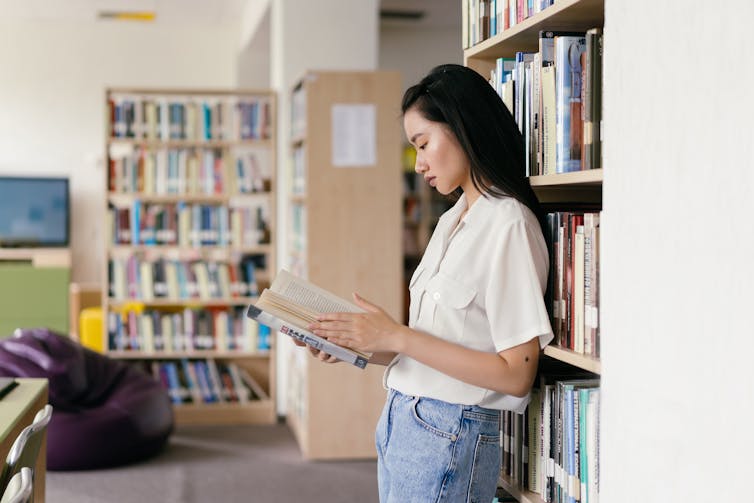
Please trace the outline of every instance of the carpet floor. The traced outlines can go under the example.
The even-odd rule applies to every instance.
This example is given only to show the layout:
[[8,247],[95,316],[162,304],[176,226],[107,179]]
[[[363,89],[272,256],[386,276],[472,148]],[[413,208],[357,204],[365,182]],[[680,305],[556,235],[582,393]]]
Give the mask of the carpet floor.
[[266,503],[318,502],[339,503],[378,503],[376,461],[303,461],[293,436],[285,424],[265,426],[197,426],[177,428],[165,450],[157,456],[145,462],[112,469],[71,472],[46,472],[46,501],[53,503],[144,503],[148,502],[183,503],[255,502]]

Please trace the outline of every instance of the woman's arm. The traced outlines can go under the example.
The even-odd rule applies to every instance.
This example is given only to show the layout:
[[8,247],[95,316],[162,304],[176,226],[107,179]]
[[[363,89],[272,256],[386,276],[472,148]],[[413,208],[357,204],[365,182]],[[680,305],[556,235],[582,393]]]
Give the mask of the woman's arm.
[[488,353],[467,348],[402,325],[396,322],[380,308],[355,295],[356,301],[367,313],[331,313],[320,316],[319,322],[308,327],[316,334],[327,338],[336,344],[377,354],[404,354],[441,372],[467,383],[502,393],[517,396],[524,396],[529,392],[536,374],[539,352],[539,347],[537,338],[499,353]]

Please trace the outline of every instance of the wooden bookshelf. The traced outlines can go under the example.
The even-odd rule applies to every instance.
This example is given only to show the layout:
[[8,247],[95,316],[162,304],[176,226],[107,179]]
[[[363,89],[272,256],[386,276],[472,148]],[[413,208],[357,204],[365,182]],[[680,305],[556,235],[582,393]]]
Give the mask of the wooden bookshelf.
[[532,176],[529,179],[531,187],[557,187],[580,186],[595,186],[600,187],[602,183],[603,173],[603,169],[592,169],[594,170],[580,171],[565,173],[548,175]]
[[521,489],[516,482],[505,476],[501,476],[498,481],[499,485],[509,493],[521,503],[546,503],[539,494],[529,491]]
[[[109,356],[162,372],[161,364],[175,365],[179,379],[165,384],[170,388],[179,387],[182,392],[200,384],[198,361],[236,366],[246,385],[258,397],[246,403],[224,400],[204,404],[186,400],[174,406],[177,424],[218,424],[271,423],[276,422],[274,337],[264,338],[268,345],[261,346],[261,335],[245,316],[245,308],[257,299],[257,293],[268,284],[275,270],[275,133],[276,101],[274,92],[266,90],[158,89],[118,89],[107,89],[106,100],[109,113],[106,123],[107,185],[104,211],[106,224],[103,306],[105,347]],[[217,396],[225,381],[208,375],[207,380]],[[113,325],[138,322],[136,328],[113,332]],[[167,324],[176,332],[163,339],[157,335]],[[190,362],[193,378],[181,362]],[[173,341],[174,348],[163,348],[164,341]],[[170,262],[172,274],[169,278],[165,262]]]
[[464,58],[466,65],[478,71],[483,75],[489,76],[489,70],[493,68],[495,59],[501,57],[513,57],[517,51],[527,51],[536,52],[538,48],[538,39],[539,31],[546,30],[579,31],[585,31],[590,28],[604,25],[604,0],[558,0],[557,2],[513,27],[498,34],[464,51]]
[[[348,300],[354,291],[380,306],[397,319],[401,317],[402,265],[401,234],[401,152],[400,131],[396,118],[400,116],[400,76],[394,72],[343,71],[310,71],[292,89],[293,115],[290,147],[293,169],[289,202],[291,228],[287,234],[289,238],[287,269]],[[304,457],[310,459],[375,458],[374,430],[386,396],[381,381],[384,367],[368,365],[364,371],[345,364],[324,364],[311,357],[305,349],[295,347],[289,360],[287,421],[296,437]],[[344,106],[358,118],[369,122],[365,126],[374,135],[376,156],[372,159],[354,160],[365,165],[338,165],[334,150],[339,140],[348,148],[348,134],[334,137],[338,125],[333,119],[336,106]],[[371,108],[364,117],[362,107]]]
[[[464,63],[486,78],[490,78],[490,72],[495,69],[497,58],[513,58],[517,52],[538,52],[540,31],[564,31],[585,32],[589,29],[604,26],[604,0],[559,0],[539,12],[477,44],[464,50]],[[571,207],[576,211],[591,211],[583,208],[601,208],[602,200],[603,168],[581,171],[530,177],[529,181],[541,202],[561,211],[568,211]],[[563,369],[573,369],[573,374],[583,376],[585,371],[599,379],[602,371],[601,363],[598,357],[582,354],[568,348],[551,345],[543,350],[546,357],[555,360],[552,372],[570,372]],[[502,470],[499,484],[521,503],[544,503],[542,495],[523,489],[519,480],[515,480]],[[541,372],[546,374],[550,365],[542,365]]]
[[575,367],[597,374],[601,374],[601,365],[599,359],[594,357],[577,353],[568,349],[553,345],[545,347],[544,354],[555,359],[569,364]]

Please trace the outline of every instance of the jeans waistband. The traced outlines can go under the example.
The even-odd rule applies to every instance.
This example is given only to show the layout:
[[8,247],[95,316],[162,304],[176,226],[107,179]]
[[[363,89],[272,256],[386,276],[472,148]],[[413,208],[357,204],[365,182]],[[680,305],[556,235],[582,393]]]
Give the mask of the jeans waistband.
[[[499,425],[501,420],[501,411],[497,409],[493,409],[482,407],[478,405],[453,404],[434,398],[421,396],[421,399],[433,401],[444,404],[460,407],[464,417],[473,420],[491,422]],[[391,388],[389,390],[389,394],[393,394],[397,399],[414,400],[417,396],[407,395]]]

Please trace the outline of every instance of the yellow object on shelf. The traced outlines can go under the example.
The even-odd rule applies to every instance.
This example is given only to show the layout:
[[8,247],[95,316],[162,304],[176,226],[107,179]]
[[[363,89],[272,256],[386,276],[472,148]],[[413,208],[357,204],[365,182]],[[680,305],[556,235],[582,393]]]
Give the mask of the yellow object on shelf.
[[101,307],[90,307],[82,310],[79,319],[79,335],[81,344],[86,347],[92,350],[103,354],[105,350],[103,331],[103,313]]

